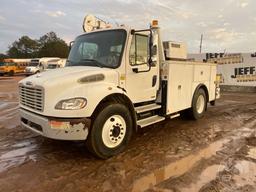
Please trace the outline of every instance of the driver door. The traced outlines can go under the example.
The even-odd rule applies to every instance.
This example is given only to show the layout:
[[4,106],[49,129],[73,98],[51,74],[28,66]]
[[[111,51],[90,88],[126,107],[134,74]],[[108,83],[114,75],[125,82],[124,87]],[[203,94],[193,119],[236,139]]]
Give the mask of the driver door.
[[156,100],[157,92],[159,88],[159,74],[158,65],[156,64],[150,67],[148,62],[150,57],[149,52],[150,47],[149,44],[149,35],[141,34],[134,34],[131,43],[129,53],[129,62],[126,68],[126,90],[128,95],[133,103],[138,103],[148,101]]

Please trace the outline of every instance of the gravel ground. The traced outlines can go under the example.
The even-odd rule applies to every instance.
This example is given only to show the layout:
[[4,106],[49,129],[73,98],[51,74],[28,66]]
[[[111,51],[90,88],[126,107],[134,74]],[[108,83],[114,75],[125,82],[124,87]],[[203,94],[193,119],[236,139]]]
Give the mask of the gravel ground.
[[182,119],[167,120],[158,124],[141,130],[135,135],[126,151],[115,157],[104,161],[94,158],[86,149],[83,142],[71,142],[50,140],[37,135],[19,126],[17,90],[17,82],[24,77],[19,76],[15,77],[0,77],[0,191],[43,191],[73,191],[133,191],[194,192],[213,192],[256,191],[256,137],[255,133],[256,123],[256,98],[254,93],[223,93],[222,97],[214,107],[210,106],[204,118],[198,121],[190,121]]

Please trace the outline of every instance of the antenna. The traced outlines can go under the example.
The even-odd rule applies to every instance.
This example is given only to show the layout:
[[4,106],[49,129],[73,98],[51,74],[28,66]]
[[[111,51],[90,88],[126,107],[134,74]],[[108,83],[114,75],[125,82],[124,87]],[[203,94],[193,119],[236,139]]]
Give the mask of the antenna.
[[202,53],[202,49],[203,39],[203,34],[201,34],[200,47],[200,55]]
[[105,28],[112,27],[109,23],[103,20],[98,18],[93,15],[89,14],[90,15],[86,15],[83,22],[83,28],[84,32],[90,32],[96,29],[101,29]]

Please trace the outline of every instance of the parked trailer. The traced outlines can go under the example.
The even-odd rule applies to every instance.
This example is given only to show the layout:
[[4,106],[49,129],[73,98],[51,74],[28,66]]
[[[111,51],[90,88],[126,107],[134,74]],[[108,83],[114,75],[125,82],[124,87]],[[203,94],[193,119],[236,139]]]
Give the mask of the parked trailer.
[[[51,70],[36,76],[32,76],[19,82],[21,125],[45,137],[62,140],[85,140],[87,148],[97,157],[105,159],[117,154],[124,150],[131,138],[133,132],[166,119],[178,117],[182,113],[187,113],[191,118],[196,119],[203,117],[209,103],[214,104],[215,100],[219,98],[219,88],[216,79],[216,64],[193,62],[182,60],[183,49],[180,54],[176,51],[168,54],[168,61],[164,55],[169,50],[164,50],[157,21],[153,21],[150,29],[136,30],[126,27],[106,28],[102,30],[100,26],[92,27],[86,27],[86,23],[98,23],[96,22],[88,22],[86,17],[84,26],[87,32],[76,39],[71,49],[66,67],[58,70]],[[176,45],[176,49],[182,48]]]
[[24,73],[25,71],[26,66],[28,66],[31,60],[32,59],[4,59],[1,65],[0,66],[0,76],[7,75],[12,76],[17,73]]

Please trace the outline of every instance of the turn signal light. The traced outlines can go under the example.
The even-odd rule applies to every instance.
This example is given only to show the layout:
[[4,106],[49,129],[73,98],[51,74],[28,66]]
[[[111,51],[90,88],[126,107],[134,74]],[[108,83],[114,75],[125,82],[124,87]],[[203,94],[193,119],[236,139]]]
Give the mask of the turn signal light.
[[153,20],[152,23],[152,27],[158,27],[158,20]]

